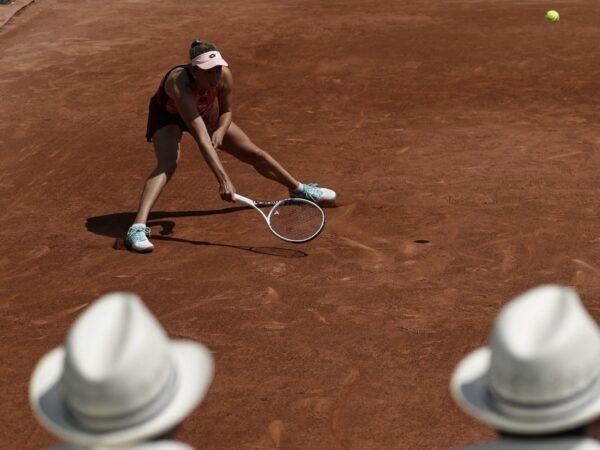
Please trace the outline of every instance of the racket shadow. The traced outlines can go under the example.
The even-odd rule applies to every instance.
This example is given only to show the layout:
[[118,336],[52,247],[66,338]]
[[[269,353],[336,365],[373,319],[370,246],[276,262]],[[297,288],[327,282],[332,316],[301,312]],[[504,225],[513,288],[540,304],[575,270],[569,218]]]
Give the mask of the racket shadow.
[[[227,247],[259,254],[289,258],[305,257],[309,255],[303,251],[282,247],[261,247],[227,244],[205,241],[196,241],[172,236],[176,223],[173,219],[185,217],[198,217],[222,214],[228,214],[252,208],[244,205],[213,210],[177,211],[159,211],[151,212],[148,219],[148,225],[154,227],[160,227],[160,231],[153,233],[152,240],[172,241],[196,245]],[[135,219],[136,212],[121,212],[86,218],[86,229],[95,234],[115,239],[113,248],[117,250],[126,250],[123,239],[129,227]]]
[[281,247],[258,247],[239,245],[227,244],[205,241],[196,241],[188,239],[178,238],[167,236],[159,236],[153,236],[153,240],[171,241],[185,243],[195,245],[224,247],[237,249],[259,254],[289,258],[294,258],[307,257],[308,253],[298,250]]

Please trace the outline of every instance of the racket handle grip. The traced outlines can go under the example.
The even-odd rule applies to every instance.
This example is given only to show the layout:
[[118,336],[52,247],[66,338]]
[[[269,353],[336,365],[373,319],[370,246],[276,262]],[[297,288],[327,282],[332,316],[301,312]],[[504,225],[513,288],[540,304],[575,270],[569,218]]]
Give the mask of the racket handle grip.
[[233,201],[239,202],[237,201],[244,203],[248,205],[254,205],[255,203],[254,201],[248,198],[236,193],[233,198],[235,200]]

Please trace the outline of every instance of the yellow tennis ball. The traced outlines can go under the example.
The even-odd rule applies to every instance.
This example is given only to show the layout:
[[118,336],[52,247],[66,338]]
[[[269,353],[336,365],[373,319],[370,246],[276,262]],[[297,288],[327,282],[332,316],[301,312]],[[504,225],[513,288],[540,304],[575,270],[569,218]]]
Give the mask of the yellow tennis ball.
[[545,16],[546,20],[550,23],[555,23],[559,21],[560,17],[559,13],[555,10],[548,10]]

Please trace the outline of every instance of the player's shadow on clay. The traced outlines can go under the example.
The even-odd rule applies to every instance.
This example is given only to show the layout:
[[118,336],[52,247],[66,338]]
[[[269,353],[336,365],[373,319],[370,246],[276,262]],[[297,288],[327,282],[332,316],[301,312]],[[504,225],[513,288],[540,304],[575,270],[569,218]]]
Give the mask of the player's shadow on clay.
[[[239,207],[230,207],[216,210],[198,211],[179,211],[169,212],[161,211],[151,212],[148,219],[147,225],[155,228],[160,227],[158,234],[154,231],[151,239],[185,243],[194,245],[227,247],[260,254],[290,258],[305,257],[309,255],[303,251],[282,247],[261,247],[241,245],[237,245],[186,239],[172,236],[176,223],[171,219],[181,217],[194,217],[233,213],[250,208],[246,206]],[[129,227],[133,223],[136,214],[132,212],[122,212],[87,218],[86,223],[87,230],[96,234],[114,238],[113,248],[117,250],[126,250],[123,239]]]

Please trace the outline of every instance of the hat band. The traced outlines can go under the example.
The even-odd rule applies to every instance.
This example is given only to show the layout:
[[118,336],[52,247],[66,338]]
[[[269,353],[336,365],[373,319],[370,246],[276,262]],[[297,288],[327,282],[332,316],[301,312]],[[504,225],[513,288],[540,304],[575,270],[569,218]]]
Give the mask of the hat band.
[[178,383],[178,377],[171,361],[168,377],[161,390],[150,401],[138,408],[123,414],[106,417],[102,417],[92,416],[83,412],[73,410],[67,402],[67,408],[73,419],[83,427],[91,431],[102,431],[109,430],[114,431],[135,426],[147,421],[155,416],[162,411],[167,404],[173,399]]
[[508,416],[519,419],[533,421],[541,421],[561,419],[570,416],[574,412],[586,406],[596,400],[600,394],[600,378],[597,377],[593,382],[584,389],[562,400],[540,404],[535,404],[518,402],[507,399],[495,391],[491,387],[487,392],[487,396],[491,406],[495,407],[499,411]]

